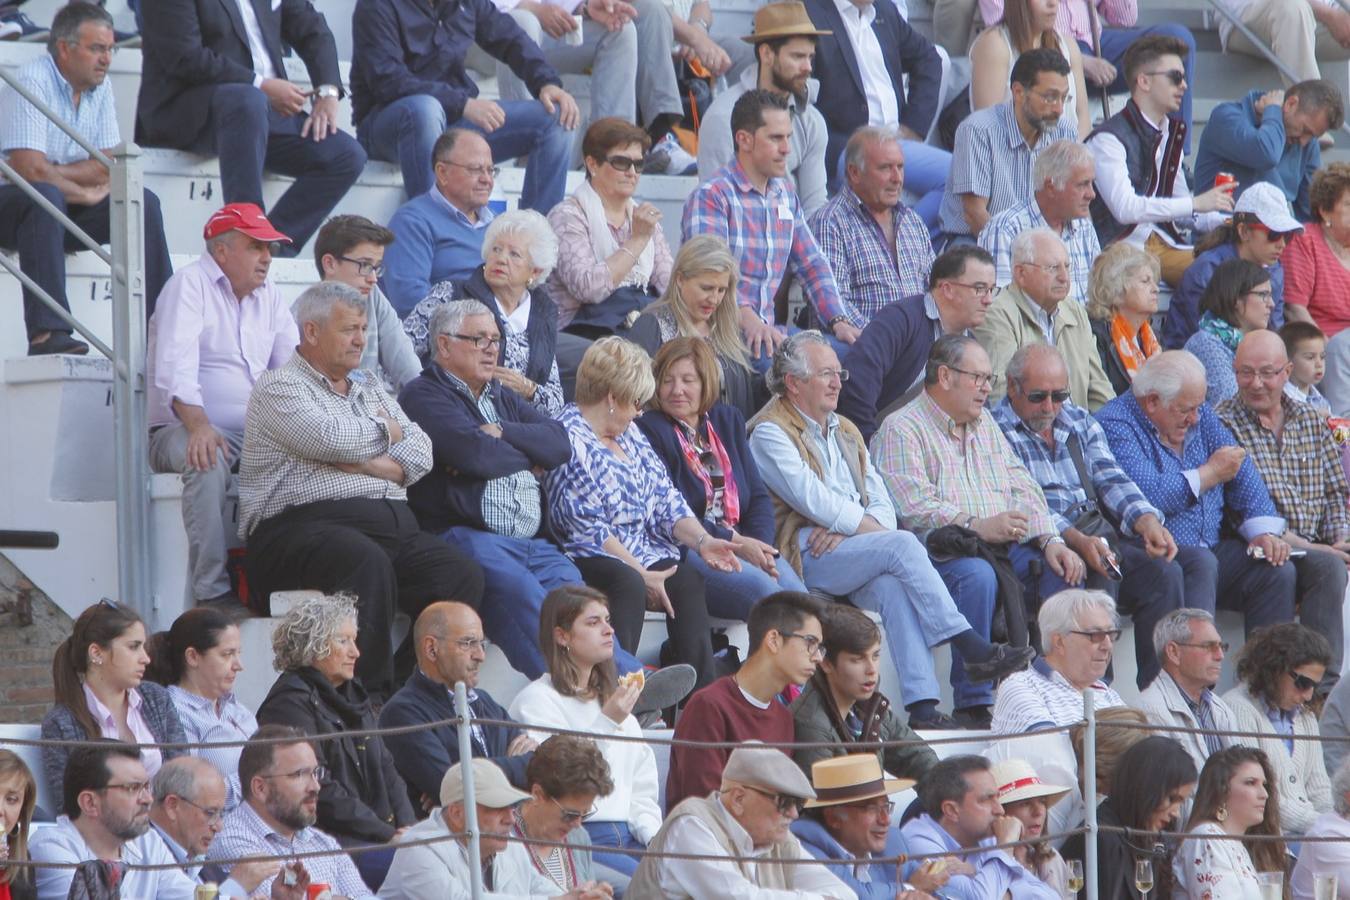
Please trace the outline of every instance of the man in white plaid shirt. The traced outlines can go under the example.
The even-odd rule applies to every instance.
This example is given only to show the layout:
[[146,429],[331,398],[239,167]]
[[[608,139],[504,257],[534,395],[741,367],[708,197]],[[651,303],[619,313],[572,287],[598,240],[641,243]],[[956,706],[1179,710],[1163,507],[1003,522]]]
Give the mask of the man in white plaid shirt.
[[406,640],[397,655],[400,682],[390,652],[390,628],[396,608],[414,619],[426,605],[438,600],[456,600],[478,607],[484,585],[479,565],[433,535],[421,531],[407,501],[406,487],[424,476],[432,466],[431,441],[385,391],[377,374],[357,369],[365,346],[365,298],[344,283],[326,282],[307,289],[292,307],[302,338],[290,362],[259,377],[249,401],[239,473],[240,533],[246,540],[250,593],[263,610],[272,591],[292,589],[347,590],[358,596],[358,675],[373,698],[387,698],[412,670],[411,648]]

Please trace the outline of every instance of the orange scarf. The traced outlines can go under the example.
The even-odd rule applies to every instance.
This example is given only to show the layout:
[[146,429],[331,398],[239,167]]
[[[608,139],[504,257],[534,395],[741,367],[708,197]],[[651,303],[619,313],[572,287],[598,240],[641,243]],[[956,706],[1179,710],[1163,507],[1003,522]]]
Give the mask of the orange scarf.
[[1113,316],[1111,324],[1111,341],[1124,368],[1128,378],[1132,381],[1137,370],[1150,358],[1160,352],[1161,348],[1149,324],[1146,320],[1136,334],[1131,333],[1130,326],[1124,317],[1118,313]]

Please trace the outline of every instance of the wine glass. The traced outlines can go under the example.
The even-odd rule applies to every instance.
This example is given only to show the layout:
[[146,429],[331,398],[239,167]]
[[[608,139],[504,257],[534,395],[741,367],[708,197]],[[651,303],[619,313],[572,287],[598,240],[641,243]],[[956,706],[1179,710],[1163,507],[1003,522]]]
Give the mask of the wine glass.
[[1258,887],[1262,900],[1282,900],[1283,894],[1283,883],[1284,877],[1282,872],[1258,872],[1256,876]]
[[1338,888],[1338,879],[1336,874],[1316,873],[1314,877],[1314,887],[1313,892],[1314,900],[1337,900]]
[[1146,900],[1154,885],[1154,875],[1151,860],[1136,860],[1134,879],[1136,888]]
[[1077,859],[1068,861],[1068,882],[1067,886],[1071,893],[1076,894],[1084,888],[1084,878],[1082,861]]

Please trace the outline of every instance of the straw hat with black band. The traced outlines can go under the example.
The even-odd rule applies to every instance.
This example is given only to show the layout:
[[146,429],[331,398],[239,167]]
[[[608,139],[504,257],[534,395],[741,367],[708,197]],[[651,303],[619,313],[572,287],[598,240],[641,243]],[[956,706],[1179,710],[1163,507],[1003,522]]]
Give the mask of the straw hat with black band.
[[841,805],[885,797],[912,787],[915,780],[885,778],[879,761],[874,753],[845,755],[817,761],[812,766],[812,783],[817,797],[805,804],[806,809]]
[[831,31],[817,30],[809,17],[804,4],[795,0],[787,0],[787,2],[775,2],[764,5],[755,13],[753,34],[740,37],[745,43],[756,44],[765,41],[793,37],[815,37],[832,35]]

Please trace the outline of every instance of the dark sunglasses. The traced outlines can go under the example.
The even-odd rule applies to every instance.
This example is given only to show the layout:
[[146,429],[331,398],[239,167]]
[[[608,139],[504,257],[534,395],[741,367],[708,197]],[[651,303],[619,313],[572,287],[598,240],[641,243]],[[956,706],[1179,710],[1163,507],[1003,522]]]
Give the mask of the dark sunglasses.
[[1274,231],[1262,223],[1258,222],[1248,222],[1247,225],[1254,230],[1265,234],[1268,241],[1273,242],[1283,240],[1287,242],[1297,235],[1299,232],[1284,232]]
[[604,158],[606,162],[615,169],[620,172],[626,172],[631,169],[639,174],[643,171],[645,163],[643,159],[635,159],[620,155],[615,155]]
[[759,788],[747,785],[754,792],[773,800],[778,811],[785,816],[795,810],[796,814],[800,815],[806,803],[805,799],[785,794],[777,794],[766,791]]
[[1292,670],[1289,674],[1297,690],[1301,691],[1307,691],[1314,690],[1320,686],[1321,682],[1313,679]]
[[1174,86],[1180,86],[1186,79],[1185,71],[1179,70],[1159,70],[1146,73],[1149,76],[1164,76],[1168,78]]
[[1028,401],[1034,404],[1039,404],[1044,402],[1048,398],[1052,399],[1054,403],[1063,403],[1069,399],[1071,393],[1067,390],[1060,390],[1050,391],[1040,390],[1026,393],[1025,396]]

